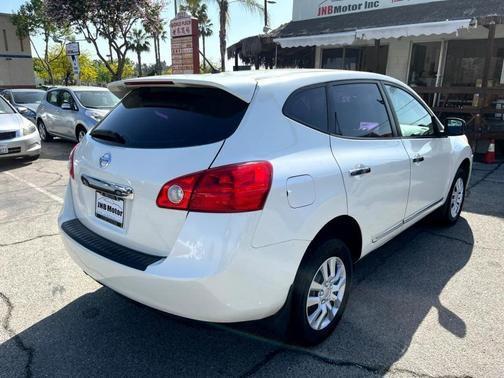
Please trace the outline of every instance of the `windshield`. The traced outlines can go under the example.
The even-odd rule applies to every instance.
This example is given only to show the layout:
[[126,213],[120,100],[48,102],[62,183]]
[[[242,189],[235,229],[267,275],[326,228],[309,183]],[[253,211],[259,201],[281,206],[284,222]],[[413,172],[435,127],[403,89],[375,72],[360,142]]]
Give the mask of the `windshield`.
[[107,109],[112,108],[119,102],[119,99],[109,91],[73,91],[83,106],[87,108],[103,109]]
[[3,98],[0,98],[0,114],[11,114],[15,113],[14,111],[9,105]]
[[45,94],[45,92],[41,91],[34,91],[32,92],[12,92],[13,99],[16,104],[39,104],[42,100]]

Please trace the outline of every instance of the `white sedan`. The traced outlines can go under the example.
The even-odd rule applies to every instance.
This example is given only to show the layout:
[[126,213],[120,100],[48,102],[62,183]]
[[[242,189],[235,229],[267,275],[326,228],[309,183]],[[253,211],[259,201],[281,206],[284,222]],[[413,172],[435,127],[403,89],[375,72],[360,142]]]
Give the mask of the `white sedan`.
[[41,148],[41,142],[39,134],[34,124],[22,115],[0,95],[0,159],[21,158],[31,161],[39,159]]
[[71,256],[89,276],[123,295],[160,310],[194,319],[216,322],[235,322],[259,319],[290,310],[290,332],[298,342],[310,344],[319,342],[329,335],[341,318],[349,296],[353,264],[432,212],[445,224],[453,224],[459,218],[472,167],[472,152],[463,133],[464,121],[450,118],[444,126],[412,89],[391,77],[361,72],[320,70],[276,70],[212,75],[166,76],[119,81],[108,86],[123,101],[79,143],[70,156],[70,180],[59,222],[63,239]]

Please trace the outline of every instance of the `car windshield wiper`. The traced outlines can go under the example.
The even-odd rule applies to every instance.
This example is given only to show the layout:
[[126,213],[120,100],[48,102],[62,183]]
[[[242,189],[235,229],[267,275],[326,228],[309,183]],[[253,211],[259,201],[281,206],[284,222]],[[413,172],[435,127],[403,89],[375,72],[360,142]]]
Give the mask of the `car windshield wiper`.
[[97,129],[92,132],[91,135],[93,138],[100,139],[120,144],[125,144],[125,140],[123,136],[118,133],[113,131]]

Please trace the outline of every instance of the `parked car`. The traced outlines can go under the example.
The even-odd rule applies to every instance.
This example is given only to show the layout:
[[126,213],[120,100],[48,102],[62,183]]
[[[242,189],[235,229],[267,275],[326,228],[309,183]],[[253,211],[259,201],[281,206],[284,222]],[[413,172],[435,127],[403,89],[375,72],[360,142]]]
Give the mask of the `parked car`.
[[36,122],[36,114],[38,107],[40,103],[44,97],[46,92],[42,90],[38,89],[7,89],[2,92],[3,97],[8,101],[16,108],[18,112],[31,121],[35,124]]
[[463,131],[464,121],[451,118],[445,127],[411,88],[392,78],[372,73],[322,70],[271,71],[143,78],[115,82],[108,86],[122,101],[70,154],[70,178],[59,224],[66,247],[77,264],[95,280],[134,300],[163,311],[185,317],[212,322],[234,322],[261,319],[285,310],[290,312],[289,330],[299,342],[313,344],[328,336],[340,320],[348,299],[354,263],[432,212],[447,225],[455,223],[460,215],[471,171],[472,153]]
[[40,156],[41,142],[39,134],[34,124],[21,115],[4,97],[0,96],[0,159],[13,158],[17,158],[21,157],[31,161],[37,160]]
[[80,141],[88,131],[107,115],[110,110],[119,102],[119,99],[115,96],[106,88],[94,87],[86,87],[59,87],[48,90],[45,97],[38,108],[36,121],[42,140],[49,142],[55,136],[71,140]]

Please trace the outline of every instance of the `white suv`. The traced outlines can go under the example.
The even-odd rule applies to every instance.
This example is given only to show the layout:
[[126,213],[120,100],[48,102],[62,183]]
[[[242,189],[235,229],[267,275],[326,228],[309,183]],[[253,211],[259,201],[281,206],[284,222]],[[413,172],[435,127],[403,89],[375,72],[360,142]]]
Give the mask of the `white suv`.
[[70,155],[70,180],[59,222],[61,233],[71,256],[94,279],[131,299],[172,314],[211,322],[236,322],[266,318],[284,308],[290,308],[290,330],[298,341],[311,344],[327,338],[341,317],[349,295],[353,264],[435,210],[440,220],[452,225],[459,218],[472,165],[472,152],[463,133],[463,120],[449,119],[445,128],[420,98],[404,84],[389,77],[361,72],[318,70],[270,71],[211,75],[167,76],[120,81],[108,86],[123,101],[77,145]]

